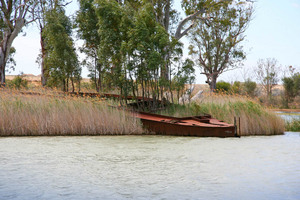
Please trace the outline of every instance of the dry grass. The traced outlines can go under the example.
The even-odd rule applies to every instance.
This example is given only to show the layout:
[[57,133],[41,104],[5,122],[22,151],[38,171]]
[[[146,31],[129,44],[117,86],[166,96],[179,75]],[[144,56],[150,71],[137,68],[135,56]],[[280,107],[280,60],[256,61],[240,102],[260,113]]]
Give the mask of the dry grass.
[[227,121],[229,123],[233,123],[234,117],[240,118],[241,123],[240,125],[241,135],[269,135],[284,134],[284,120],[279,117],[272,112],[262,106],[251,99],[243,96],[233,95],[219,94],[212,94],[214,95],[209,95],[204,98],[196,104],[201,108],[203,106],[205,111],[211,114],[215,117],[221,120]]
[[117,135],[140,134],[144,133],[140,122],[131,116],[126,112],[111,108],[104,102],[93,101],[86,98],[56,97],[52,96],[24,95],[17,92],[9,91],[0,91],[0,136],[45,136],[68,135]]
[[[84,135],[117,135],[140,134],[145,133],[139,121],[126,112],[110,108],[107,103],[98,99],[93,99],[88,97],[82,98],[69,97],[55,90],[37,90],[28,95],[18,91],[10,90],[0,90],[0,136],[29,136]],[[209,113],[215,118],[225,121],[229,123],[233,123],[234,116],[241,119],[241,125],[240,127],[242,136],[251,135],[270,135],[283,134],[284,130],[284,120],[277,116],[272,112],[259,104],[254,100],[243,96],[220,94],[207,94],[197,102],[186,106],[179,105],[173,106],[162,114],[177,116],[185,116],[198,115],[202,113]]]
[[284,120],[277,116],[275,114],[259,104],[254,100],[244,96],[235,95],[217,94],[212,94],[206,93],[203,98],[194,103],[190,105],[176,107],[162,114],[170,114],[177,117],[182,116],[186,116],[197,115],[205,113],[211,114],[215,118],[222,120],[228,123],[234,123],[234,117],[239,118],[241,122],[240,126],[241,134],[242,136],[257,135],[275,135],[284,133]]

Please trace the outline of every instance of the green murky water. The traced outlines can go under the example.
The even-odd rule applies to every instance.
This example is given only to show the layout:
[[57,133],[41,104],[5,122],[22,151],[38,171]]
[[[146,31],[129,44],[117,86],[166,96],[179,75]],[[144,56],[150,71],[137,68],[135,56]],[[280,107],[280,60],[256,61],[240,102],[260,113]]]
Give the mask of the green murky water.
[[82,137],[30,137],[0,138],[0,199],[6,200],[13,199],[27,200],[38,199],[58,199],[159,199],[241,199],[245,200],[260,199],[272,200],[281,199],[300,199],[300,133],[287,133],[282,136],[229,138],[224,139],[218,138],[172,137],[160,136],[124,136]]

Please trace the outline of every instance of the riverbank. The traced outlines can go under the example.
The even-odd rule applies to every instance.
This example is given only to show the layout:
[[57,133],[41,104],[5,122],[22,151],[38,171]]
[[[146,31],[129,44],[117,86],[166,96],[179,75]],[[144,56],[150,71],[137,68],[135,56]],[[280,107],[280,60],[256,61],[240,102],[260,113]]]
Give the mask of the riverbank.
[[[17,91],[6,90],[2,90],[0,98],[0,112],[2,113],[0,117],[0,136],[55,136],[60,135],[64,136],[69,135],[137,135],[146,134],[139,120],[124,111],[111,108],[105,100],[98,98],[68,96],[60,92],[53,91],[33,92],[28,94]],[[206,113],[211,115],[215,118],[222,120],[228,123],[234,123],[234,116],[238,121],[239,117],[241,122],[237,124],[240,136],[259,135],[276,135],[284,133],[284,121],[273,113],[252,100],[243,96],[214,94],[202,97],[198,102],[186,105],[175,105],[170,107],[161,114],[177,116],[177,117],[198,115]]]
[[1,91],[0,102],[0,136],[51,136],[82,135],[132,135],[142,134],[145,132],[138,120],[130,116],[127,112],[120,110],[110,108],[106,102],[87,98],[78,98],[67,96],[57,96],[48,94],[48,96],[42,95],[26,95],[12,91]]

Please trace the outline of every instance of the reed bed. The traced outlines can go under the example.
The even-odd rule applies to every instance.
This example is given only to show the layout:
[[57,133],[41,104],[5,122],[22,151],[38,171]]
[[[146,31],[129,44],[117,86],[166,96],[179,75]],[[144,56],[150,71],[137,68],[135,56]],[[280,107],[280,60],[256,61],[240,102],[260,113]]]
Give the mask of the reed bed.
[[0,91],[0,136],[40,136],[91,135],[119,135],[142,134],[146,132],[142,129],[141,122],[130,115],[130,114],[124,111],[111,108],[104,102],[101,102],[85,98],[63,97],[52,97],[41,95],[24,95],[17,92],[7,91]]
[[[240,127],[238,127],[241,136],[260,135],[274,135],[283,134],[285,125],[284,120],[266,108],[257,103],[253,99],[243,96],[236,95],[218,94],[207,94],[197,101],[187,105],[174,106],[161,114],[169,114],[178,117],[205,114],[203,113],[211,114],[213,118],[216,118],[232,124],[234,123],[234,117],[236,117],[238,123],[238,118],[240,118]],[[239,123],[236,125],[239,126]]]

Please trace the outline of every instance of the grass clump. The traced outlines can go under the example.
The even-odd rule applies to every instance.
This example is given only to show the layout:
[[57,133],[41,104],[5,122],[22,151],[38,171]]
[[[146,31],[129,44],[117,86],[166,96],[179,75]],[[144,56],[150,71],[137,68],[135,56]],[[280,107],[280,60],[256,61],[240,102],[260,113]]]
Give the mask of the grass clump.
[[35,96],[33,95],[29,96],[18,94],[5,93],[2,90],[0,98],[0,136],[45,136],[68,135],[115,135],[142,134],[144,131],[139,121],[133,117],[128,113],[124,111],[111,108],[103,102],[93,102],[87,99],[82,98],[66,97],[63,98],[59,97]]
[[251,99],[238,95],[217,94],[207,95],[198,101],[185,106],[183,105],[175,105],[167,110],[160,113],[179,117],[190,116],[194,115],[209,114],[214,118],[233,124],[234,122],[234,117],[239,118],[241,122],[240,126],[241,134],[242,136],[257,135],[275,135],[284,133],[284,120],[277,116],[273,113]]
[[293,120],[289,122],[290,121],[287,121],[285,126],[286,130],[286,131],[299,132],[300,132],[300,119],[293,119]]

